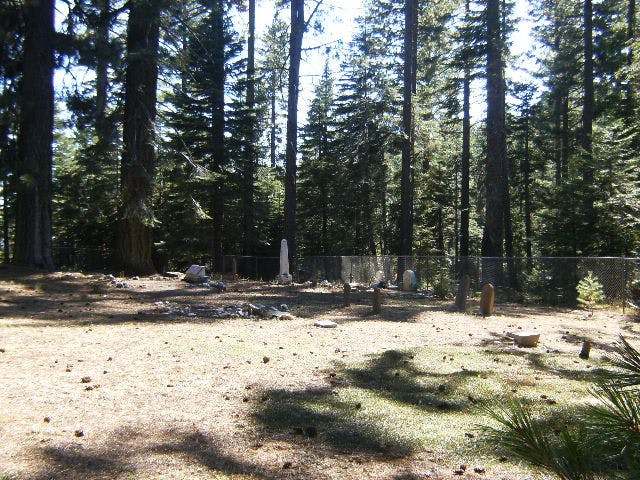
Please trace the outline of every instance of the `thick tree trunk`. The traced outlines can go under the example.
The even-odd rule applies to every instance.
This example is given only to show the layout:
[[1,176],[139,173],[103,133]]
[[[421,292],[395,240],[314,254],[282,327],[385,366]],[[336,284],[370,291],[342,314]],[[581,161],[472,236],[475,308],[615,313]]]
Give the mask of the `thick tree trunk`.
[[244,246],[243,250],[245,255],[251,255],[254,251],[255,235],[254,226],[255,222],[254,207],[254,181],[256,162],[256,141],[255,102],[255,16],[256,10],[255,0],[249,0],[249,33],[247,43],[248,52],[247,61],[247,88],[246,97],[247,109],[250,115],[249,119],[248,132],[245,156],[244,189],[244,210],[243,214],[244,238]]
[[288,241],[291,271],[295,272],[297,263],[296,232],[296,178],[297,164],[296,160],[297,154],[297,124],[299,85],[299,71],[301,58],[302,42],[305,27],[304,12],[304,0],[291,0],[290,64],[289,70],[286,145],[285,176],[284,223],[284,236]]
[[504,182],[504,165],[506,149],[504,118],[504,94],[503,66],[500,29],[500,4],[498,0],[488,0],[486,5],[487,38],[487,158],[485,226],[483,234],[482,255],[490,257],[502,257],[502,249],[504,229],[504,211],[505,201]]
[[152,261],[152,229],[153,215],[151,203],[152,191],[156,168],[155,139],[156,95],[158,71],[157,60],[159,35],[160,0],[132,0],[130,6],[127,34],[127,62],[125,84],[125,96],[121,174],[122,205],[119,212],[120,216],[118,251],[119,260],[122,267],[127,273],[149,274],[155,271]]
[[[635,38],[636,8],[636,0],[629,0],[627,14],[627,38],[628,44],[627,67],[630,71],[633,67],[634,57],[633,42]],[[632,78],[627,78],[626,95],[627,123],[630,124],[635,120],[634,115],[636,107],[636,89],[631,79]]]
[[17,187],[16,185],[14,263],[48,269],[53,269],[51,230],[51,192],[54,101],[53,76],[54,66],[54,0],[42,0],[38,2],[27,2],[25,9],[26,28],[24,46],[21,116],[18,137],[18,156],[16,169]]
[[568,92],[564,91],[561,104],[561,122],[562,124],[560,133],[561,145],[561,176],[564,180],[568,175],[569,147],[569,101]]
[[400,247],[400,254],[404,256],[412,256],[413,222],[413,186],[412,169],[414,146],[414,132],[412,108],[412,103],[416,74],[415,69],[417,18],[417,2],[413,0],[405,0],[404,8],[405,20],[404,43],[403,99],[402,118],[403,137],[402,148],[401,193]]

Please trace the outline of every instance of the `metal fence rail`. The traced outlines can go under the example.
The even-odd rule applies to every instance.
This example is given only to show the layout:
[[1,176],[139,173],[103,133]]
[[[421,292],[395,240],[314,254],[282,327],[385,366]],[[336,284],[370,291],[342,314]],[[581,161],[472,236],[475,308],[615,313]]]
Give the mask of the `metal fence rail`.
[[[640,259],[616,257],[522,257],[504,258],[480,257],[422,256],[308,256],[298,259],[293,274],[295,281],[302,282],[306,281],[355,282],[367,285],[372,283],[376,272],[381,271],[391,283],[401,284],[403,271],[408,268],[414,271],[422,289],[429,290],[442,297],[454,294],[462,273],[470,276],[472,290],[478,292],[484,283],[492,283],[502,291],[501,298],[516,301],[528,301],[551,305],[575,305],[577,296],[576,286],[589,272],[593,273],[601,283],[606,303],[623,305],[630,299],[632,285],[640,280]],[[243,278],[273,281],[279,272],[279,257],[259,257],[226,255],[224,261],[225,271],[229,272],[235,258],[238,275]]]

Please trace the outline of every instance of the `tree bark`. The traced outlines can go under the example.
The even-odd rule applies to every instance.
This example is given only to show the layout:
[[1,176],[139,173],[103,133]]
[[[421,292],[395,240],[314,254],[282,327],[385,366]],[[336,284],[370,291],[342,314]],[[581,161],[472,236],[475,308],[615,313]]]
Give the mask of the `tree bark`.
[[531,172],[530,155],[530,131],[532,120],[531,115],[531,108],[528,106],[525,117],[525,139],[523,164],[524,188],[524,205],[525,239],[525,249],[527,260],[527,264],[529,268],[531,267],[532,251],[532,234],[531,203],[530,188],[531,180],[530,176]]
[[285,173],[284,226],[284,236],[288,242],[291,271],[295,273],[297,251],[296,244],[296,178],[297,164],[296,160],[297,154],[297,124],[299,85],[299,71],[301,58],[302,42],[305,27],[304,12],[304,0],[291,0],[290,64],[289,71],[287,117],[286,148]]
[[15,211],[16,218],[14,252],[13,262],[19,264],[48,269],[53,269],[51,231],[52,155],[54,104],[53,74],[54,70],[54,0],[42,0],[37,2],[26,2],[25,11],[26,27],[25,31],[20,122],[18,137],[18,155],[16,169],[17,179]]
[[128,273],[148,274],[156,272],[152,261],[152,228],[153,216],[151,198],[156,168],[155,139],[156,97],[158,71],[157,60],[159,37],[160,0],[132,0],[130,6],[127,34],[127,64],[126,68],[123,137],[123,149],[121,169],[121,190],[122,204],[120,210],[118,253],[120,266]]
[[504,120],[504,94],[503,65],[500,28],[500,4],[498,0],[488,0],[486,6],[487,38],[487,158],[485,227],[483,232],[482,255],[490,257],[502,257],[502,249],[504,229],[504,210],[505,202],[504,181],[504,162],[506,147]]
[[249,0],[248,11],[249,9],[249,31],[247,43],[248,54],[247,57],[247,85],[246,100],[249,117],[248,133],[246,145],[245,160],[244,211],[243,217],[244,229],[244,246],[243,250],[245,255],[251,255],[254,251],[255,235],[254,226],[255,222],[254,207],[254,181],[256,162],[256,149],[255,145],[256,141],[255,102],[255,16],[256,10],[255,0]]
[[[463,265],[466,265],[465,258],[469,256],[469,230],[470,208],[469,188],[470,176],[470,136],[471,132],[470,123],[470,87],[471,79],[468,53],[465,53],[463,79],[463,120],[462,143],[461,170],[460,203],[460,256],[463,257]],[[469,0],[465,4],[465,10],[468,17],[470,7]],[[464,51],[468,52],[467,38],[465,37]]]
[[[417,0],[405,0],[404,7],[405,20],[403,60],[404,64],[403,75],[403,97],[402,120],[403,136],[402,151],[401,186],[401,211],[400,234],[400,254],[404,256],[412,256],[413,218],[413,187],[412,168],[414,148],[414,130],[412,108],[412,99],[416,75],[415,68],[417,17]],[[403,272],[399,272],[400,277]]]
[[[627,67],[630,71],[633,67],[634,57],[633,42],[635,38],[636,8],[636,4],[635,0],[629,0],[627,14],[627,38],[628,44]],[[635,120],[634,115],[636,107],[636,90],[630,77],[628,74],[626,91],[627,113],[627,121],[630,125]]]

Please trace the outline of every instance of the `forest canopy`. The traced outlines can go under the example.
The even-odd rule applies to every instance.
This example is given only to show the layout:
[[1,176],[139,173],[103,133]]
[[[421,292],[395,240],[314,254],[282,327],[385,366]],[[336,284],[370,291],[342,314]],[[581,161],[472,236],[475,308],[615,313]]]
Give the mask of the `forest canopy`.
[[[220,270],[223,254],[276,255],[282,238],[289,240],[291,258],[308,255],[601,256],[637,256],[640,248],[640,124],[637,93],[640,76],[635,0],[532,0],[528,3],[533,24],[533,48],[525,58],[512,54],[512,33],[520,21],[510,0],[365,0],[350,43],[308,41],[339,14],[330,0],[274,0],[273,18],[256,17],[256,0],[43,0],[38,2],[7,0],[0,7],[0,176],[2,180],[2,245],[5,261],[52,269],[67,254],[96,256],[109,265],[140,274],[209,260]],[[319,63],[314,79],[300,76],[300,62],[310,58]],[[516,81],[505,73],[527,64],[531,81]],[[300,87],[312,91],[311,100],[300,108]],[[65,83],[54,82],[54,72],[64,71]]]

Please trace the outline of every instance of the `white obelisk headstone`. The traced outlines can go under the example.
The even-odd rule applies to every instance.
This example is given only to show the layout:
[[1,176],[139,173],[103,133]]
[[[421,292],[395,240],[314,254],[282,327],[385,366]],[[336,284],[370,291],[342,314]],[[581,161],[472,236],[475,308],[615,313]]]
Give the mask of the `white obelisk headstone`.
[[283,284],[287,284],[292,283],[292,277],[289,271],[288,245],[286,239],[281,239],[280,258],[280,272],[278,278],[279,283]]

